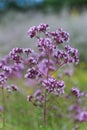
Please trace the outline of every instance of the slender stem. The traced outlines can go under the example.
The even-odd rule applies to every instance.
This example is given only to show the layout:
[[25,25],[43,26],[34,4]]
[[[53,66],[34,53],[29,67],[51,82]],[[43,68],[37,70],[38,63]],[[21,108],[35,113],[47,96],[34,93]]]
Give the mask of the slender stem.
[[55,74],[58,69],[66,63],[64,61],[63,63],[59,65],[55,71],[51,72],[51,75]]
[[46,126],[46,93],[45,91],[44,100],[44,126]]
[[2,130],[4,130],[5,126],[5,98],[4,89],[2,85],[2,97],[3,109],[3,117],[2,120],[3,122],[2,125],[3,123]]
[[[47,94],[46,96],[46,91],[45,89],[44,96],[44,106],[43,107],[44,111],[43,116],[44,114],[44,126],[46,127],[47,122],[46,119],[47,111],[46,104],[46,100]],[[48,48],[47,58],[48,56],[48,67],[47,65],[48,68],[47,75],[46,79],[47,78],[48,81],[49,75],[49,70],[50,58],[50,52]]]

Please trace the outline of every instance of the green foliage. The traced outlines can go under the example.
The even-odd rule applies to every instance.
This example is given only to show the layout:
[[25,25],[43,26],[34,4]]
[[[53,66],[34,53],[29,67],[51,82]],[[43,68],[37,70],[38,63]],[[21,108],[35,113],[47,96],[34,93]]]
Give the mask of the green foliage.
[[[47,104],[47,126],[48,127],[44,128],[43,123],[43,119],[42,114],[43,116],[43,112],[42,108],[33,106],[31,103],[27,102],[26,97],[25,95],[20,92],[21,93],[17,92],[16,93],[12,93],[10,96],[6,95],[6,130],[13,130],[11,129],[18,130],[59,130],[57,129],[64,130],[71,130],[73,126],[73,124],[72,119],[68,119],[66,115],[68,106],[73,102],[74,99],[72,99],[72,101],[70,101],[62,97],[56,97],[52,95],[49,98]],[[83,91],[87,91],[87,86],[86,88],[87,82],[86,78],[87,76],[87,70],[82,70],[81,66],[79,69],[76,69],[76,70],[72,78],[72,81],[65,77],[66,83],[66,92],[70,90],[70,87],[72,87],[71,82],[75,82],[75,85],[79,86],[79,88]],[[86,130],[86,123],[81,123],[80,126],[79,130]],[[1,122],[0,124],[0,128],[2,126]],[[23,86],[23,84],[20,84],[20,86]],[[80,65],[82,66],[84,65]],[[20,83],[22,83],[21,81]],[[85,105],[87,105],[86,103]]]
[[83,8],[81,7],[87,6],[87,0],[44,0],[43,5],[44,8],[46,8],[50,7],[56,11],[59,11],[62,7],[67,6],[70,8],[73,7],[78,7]]
[[61,1],[63,0],[44,0],[44,4],[43,2],[45,8],[50,8],[50,7],[54,9],[55,10],[60,10],[63,6],[65,2],[65,0]]
[[78,7],[87,6],[87,0],[66,0],[66,3],[71,7]]

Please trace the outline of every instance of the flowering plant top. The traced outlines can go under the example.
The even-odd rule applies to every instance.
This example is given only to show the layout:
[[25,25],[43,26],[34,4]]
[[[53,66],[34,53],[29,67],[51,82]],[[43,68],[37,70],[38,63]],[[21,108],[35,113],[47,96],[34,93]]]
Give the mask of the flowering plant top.
[[[43,23],[37,26],[30,27],[28,31],[28,36],[31,38],[36,38],[37,42],[36,41],[36,45],[38,49],[38,53],[37,53],[33,50],[30,48],[13,48],[7,56],[0,61],[0,70],[1,68],[0,77],[0,86],[3,86],[4,83],[5,85],[9,77],[13,76],[18,77],[18,73],[22,74],[22,71],[26,68],[27,68],[27,73],[25,74],[25,78],[37,80],[38,85],[39,84],[49,92],[56,94],[63,93],[64,91],[64,81],[57,81],[57,79],[53,78],[50,72],[54,72],[56,71],[65,64],[74,63],[78,64],[79,60],[78,54],[78,50],[68,45],[69,39],[70,38],[69,33],[65,31],[61,28],[59,28],[55,31],[50,31],[50,28],[48,24],[43,24]],[[60,50],[60,45],[63,48],[61,49]],[[25,67],[26,65],[27,67]]]
[[[8,92],[15,91],[19,90],[18,89],[17,86],[13,84],[9,85],[8,82],[9,78],[15,77],[16,78],[20,78],[23,76],[23,74],[26,81],[26,79],[29,79],[34,80],[36,84],[34,85],[38,86],[38,88],[34,93],[33,95],[29,95],[27,96],[27,100],[32,102],[35,105],[39,105],[43,106],[44,112],[44,125],[46,125],[46,105],[47,97],[50,93],[56,95],[61,96],[59,95],[64,94],[65,82],[62,80],[58,80],[55,76],[54,78],[52,74],[54,73],[62,67],[67,64],[69,64],[73,63],[78,64],[79,61],[78,50],[74,48],[69,45],[68,44],[70,38],[69,33],[65,31],[61,28],[59,28],[55,31],[50,31],[50,28],[48,24],[43,24],[43,23],[37,26],[30,27],[28,31],[28,36],[31,38],[36,38],[36,44],[35,44],[38,50],[38,52],[36,52],[30,48],[17,48],[17,47],[12,49],[7,56],[0,60],[0,86],[2,89],[3,91],[3,88],[7,89]],[[26,72],[25,75],[24,72]]]

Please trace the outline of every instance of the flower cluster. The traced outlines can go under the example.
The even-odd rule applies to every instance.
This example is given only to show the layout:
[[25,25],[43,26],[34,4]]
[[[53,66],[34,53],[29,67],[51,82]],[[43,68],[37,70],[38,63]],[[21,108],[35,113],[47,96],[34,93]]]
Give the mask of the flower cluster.
[[86,97],[87,94],[83,92],[82,92],[77,88],[75,87],[71,89],[71,91],[72,95],[73,95],[79,98],[80,97]]
[[[17,87],[10,87],[12,86],[8,87],[9,86],[8,83],[9,78],[13,78],[13,77],[17,78],[21,77],[22,71],[24,68],[23,64],[20,62],[19,63],[20,60],[18,59],[20,59],[18,55],[19,53],[21,55],[23,52],[22,48],[14,48],[14,50],[13,48],[11,52],[10,50],[10,52],[7,56],[0,60],[0,86],[4,88],[5,88],[9,91],[12,90],[16,90],[16,91],[19,89],[14,89]],[[10,89],[7,88],[12,88]]]
[[23,72],[25,69],[26,68],[25,65],[27,66],[31,65],[31,66],[37,63],[37,58],[36,60],[34,55],[33,57],[34,54],[32,49],[28,48],[16,48],[18,47],[14,48],[10,51],[8,55],[0,60],[0,86],[7,89],[9,93],[10,92],[13,90],[13,91],[17,91],[18,90],[16,86],[14,85],[10,86],[8,82],[9,78],[21,78],[23,76]]
[[13,91],[18,91],[18,87],[16,85],[13,84],[5,86],[6,90],[10,93]]
[[30,27],[28,31],[28,36],[32,38],[32,37],[36,37],[37,35],[37,33],[42,32],[46,32],[46,31],[48,28],[48,24],[41,24],[37,26]]
[[34,104],[32,105],[38,106],[42,106],[44,102],[45,98],[44,100],[44,95],[41,90],[42,89],[37,89],[32,96],[30,95],[27,96],[27,101],[30,101]]
[[[18,70],[18,68],[18,67],[14,67],[16,66],[9,64],[10,59],[6,57],[0,61],[0,72],[1,70],[0,75],[0,86],[1,88],[5,88],[8,92],[15,91],[19,90],[18,89],[18,87],[14,85],[8,85],[8,84],[7,82],[10,76],[11,78],[14,72],[14,69],[16,69],[17,68],[17,69]],[[19,72],[17,71],[18,72],[15,71],[16,74],[17,73]],[[7,59],[8,59],[8,60],[7,61]]]
[[76,120],[80,122],[87,122],[87,111],[82,111],[76,115]]
[[73,117],[75,121],[80,122],[87,122],[87,111],[82,109],[82,108],[77,105],[73,105],[71,106],[70,106],[69,110],[70,112],[74,112],[73,115],[74,113]]
[[70,41],[69,40],[69,36],[70,37],[68,32],[64,31],[62,28],[58,28],[55,32],[50,32],[50,34],[55,42],[57,43],[55,44],[60,44],[66,42]]
[[46,53],[47,54],[53,52],[53,50],[57,47],[51,42],[53,41],[49,38],[39,38],[37,44],[37,46],[39,50],[39,51],[43,52],[42,51]]
[[7,80],[7,76],[3,73],[1,71],[0,76],[0,87],[1,87],[5,84]]
[[[54,32],[50,31],[50,26],[49,28],[48,24],[42,24],[44,23],[40,24],[41,25],[31,27],[28,31],[28,36],[31,38],[36,38],[37,42],[36,43],[36,47],[37,47],[39,52],[36,54],[36,58],[34,55],[31,55],[33,56],[28,58],[29,66],[29,68],[26,74],[25,73],[25,78],[32,79],[40,79],[38,83],[42,88],[41,90],[45,89],[47,91],[45,92],[56,94],[54,95],[59,95],[64,93],[65,84],[64,81],[59,81],[55,78],[52,77],[51,72],[53,73],[54,72],[64,65],[67,64],[74,63],[78,64],[79,60],[78,51],[77,49],[73,48],[69,45],[64,43],[65,42],[69,43],[69,37],[70,39],[69,33],[65,31],[61,28],[59,28],[55,31]],[[61,46],[62,49],[61,50],[59,46]],[[29,96],[29,99],[31,99],[31,96]]]
[[64,92],[64,88],[65,86],[64,81],[57,81],[56,79],[52,78],[47,78],[49,79],[44,79],[42,83],[42,87],[46,87],[45,88],[47,91],[56,95],[63,94]]
[[79,60],[78,55],[78,50],[73,48],[69,46],[65,46],[65,50],[58,50],[54,53],[54,57],[56,62],[58,65],[70,63],[74,63],[78,64]]
[[67,52],[70,56],[70,58],[69,62],[74,63],[74,61],[77,65],[79,61],[78,53],[78,50],[74,48],[73,49],[70,45],[66,45],[65,48]]
[[[41,77],[41,75],[40,72],[37,69],[33,67],[28,69],[27,74],[25,75],[25,78],[35,79],[36,78],[37,79],[38,77]],[[36,77],[37,77],[37,78]]]
[[81,96],[80,95],[80,90],[77,88],[72,88],[71,91],[71,93],[77,97]]
[[9,54],[9,58],[10,58],[17,63],[21,63],[21,59],[22,60],[20,56],[23,52],[22,48],[13,48],[11,52]]
[[38,33],[39,33],[43,32],[47,37],[51,37],[52,41],[53,39],[55,43],[60,44],[66,42],[70,41],[69,40],[69,36],[70,37],[68,32],[64,31],[62,28],[58,28],[55,32],[51,32],[48,30],[49,28],[48,24],[42,24],[44,23],[40,24],[41,25],[31,27],[28,31],[28,36],[32,38],[33,37],[35,37],[40,38],[38,37]]
[[14,61],[16,63],[23,63],[24,61],[24,57],[22,55],[24,54],[28,56],[32,53],[33,53],[33,50],[30,48],[16,48],[18,47],[14,48],[10,51],[9,55],[8,55],[10,59]]

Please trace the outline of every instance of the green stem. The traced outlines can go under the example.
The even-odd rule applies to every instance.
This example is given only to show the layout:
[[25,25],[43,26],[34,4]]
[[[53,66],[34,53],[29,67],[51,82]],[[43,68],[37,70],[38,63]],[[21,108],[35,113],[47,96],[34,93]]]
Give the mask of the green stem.
[[44,98],[44,126],[46,126],[46,93],[45,91]]

